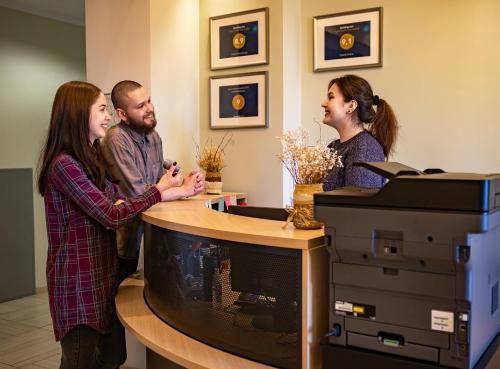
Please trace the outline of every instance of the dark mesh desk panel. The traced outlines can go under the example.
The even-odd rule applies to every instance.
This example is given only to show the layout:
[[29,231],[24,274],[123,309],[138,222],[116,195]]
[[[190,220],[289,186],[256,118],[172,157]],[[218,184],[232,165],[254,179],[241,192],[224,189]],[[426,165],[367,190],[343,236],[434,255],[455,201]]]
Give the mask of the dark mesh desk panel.
[[145,298],[151,309],[165,322],[187,335],[207,344],[228,352],[273,366],[294,369],[301,366],[301,251],[297,250],[236,243],[188,235],[146,224],[145,253]]

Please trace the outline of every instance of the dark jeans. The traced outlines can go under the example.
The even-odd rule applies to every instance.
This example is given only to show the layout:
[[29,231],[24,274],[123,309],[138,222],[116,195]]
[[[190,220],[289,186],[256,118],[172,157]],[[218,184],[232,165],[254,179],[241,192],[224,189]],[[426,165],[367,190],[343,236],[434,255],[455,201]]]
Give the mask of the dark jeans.
[[107,334],[103,334],[85,325],[79,325],[70,330],[61,341],[62,353],[60,369],[116,369],[126,361],[125,332],[115,313],[112,319],[111,332]]
[[118,257],[118,276],[117,276],[119,284],[130,275],[137,271],[138,264],[138,258],[136,259],[130,259]]

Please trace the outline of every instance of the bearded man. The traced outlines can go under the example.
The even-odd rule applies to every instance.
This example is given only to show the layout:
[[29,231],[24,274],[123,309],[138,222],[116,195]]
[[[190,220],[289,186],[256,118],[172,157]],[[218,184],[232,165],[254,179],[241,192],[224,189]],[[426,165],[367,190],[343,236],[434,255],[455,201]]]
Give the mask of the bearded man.
[[[111,98],[117,115],[122,121],[108,130],[102,143],[103,153],[108,173],[119,186],[122,193],[127,197],[132,197],[144,192],[148,187],[155,184],[164,172],[164,165],[161,139],[155,128],[157,123],[151,97],[141,84],[128,80],[117,83],[112,89]],[[143,232],[143,224],[139,216],[135,220],[117,230],[117,241],[119,262],[118,278],[119,282],[137,270],[139,253]],[[179,185],[183,183],[180,175],[178,175]]]

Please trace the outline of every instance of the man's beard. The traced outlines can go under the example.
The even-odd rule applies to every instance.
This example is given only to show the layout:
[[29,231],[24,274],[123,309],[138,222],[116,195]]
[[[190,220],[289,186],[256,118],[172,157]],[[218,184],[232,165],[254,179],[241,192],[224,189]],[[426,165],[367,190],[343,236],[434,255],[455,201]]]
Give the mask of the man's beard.
[[148,134],[154,131],[155,128],[157,123],[154,113],[153,114],[153,123],[152,125],[148,125],[141,120],[142,121],[133,120],[133,119],[129,117],[129,119],[128,123],[131,128],[135,130],[143,133]]

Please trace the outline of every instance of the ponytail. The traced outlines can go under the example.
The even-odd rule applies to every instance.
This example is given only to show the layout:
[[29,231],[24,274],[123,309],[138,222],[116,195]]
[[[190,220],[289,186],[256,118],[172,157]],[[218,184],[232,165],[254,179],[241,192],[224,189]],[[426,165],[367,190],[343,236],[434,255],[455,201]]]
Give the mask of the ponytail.
[[382,146],[385,156],[388,157],[393,152],[398,130],[398,121],[391,107],[384,99],[376,98],[378,103],[375,116],[369,127],[369,131],[377,140]]

